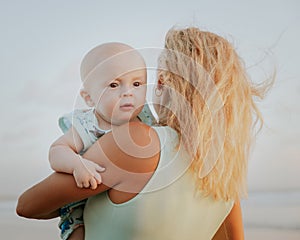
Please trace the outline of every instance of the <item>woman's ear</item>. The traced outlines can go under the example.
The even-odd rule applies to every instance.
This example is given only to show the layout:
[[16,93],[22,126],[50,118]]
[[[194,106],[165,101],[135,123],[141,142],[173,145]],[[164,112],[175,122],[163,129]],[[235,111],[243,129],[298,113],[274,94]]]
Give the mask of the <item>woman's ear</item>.
[[83,98],[86,104],[90,107],[94,107],[95,105],[91,97],[88,92],[83,89],[81,89],[80,92],[81,97]]
[[163,80],[161,75],[160,75],[157,82],[157,88],[160,90],[162,90],[163,86]]

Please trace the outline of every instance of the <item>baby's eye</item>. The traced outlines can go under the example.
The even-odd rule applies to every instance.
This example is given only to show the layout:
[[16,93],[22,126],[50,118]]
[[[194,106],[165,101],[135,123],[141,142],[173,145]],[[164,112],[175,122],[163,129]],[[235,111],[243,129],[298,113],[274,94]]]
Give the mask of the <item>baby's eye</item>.
[[114,88],[118,87],[118,83],[110,83],[110,85],[108,85],[112,88]]
[[136,87],[138,87],[142,85],[142,83],[140,82],[135,82],[132,84]]

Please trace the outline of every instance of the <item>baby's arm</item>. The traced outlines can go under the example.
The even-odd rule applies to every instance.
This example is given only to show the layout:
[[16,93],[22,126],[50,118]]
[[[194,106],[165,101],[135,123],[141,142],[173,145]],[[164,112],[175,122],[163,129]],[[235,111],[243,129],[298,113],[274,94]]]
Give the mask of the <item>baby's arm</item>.
[[87,188],[90,187],[94,190],[101,181],[101,177],[99,173],[104,170],[103,168],[93,162],[83,158],[78,154],[83,148],[83,143],[79,135],[73,127],[54,142],[51,146],[49,152],[49,161],[51,166],[54,171],[68,173],[73,175],[75,179],[77,186],[81,188],[83,187]]

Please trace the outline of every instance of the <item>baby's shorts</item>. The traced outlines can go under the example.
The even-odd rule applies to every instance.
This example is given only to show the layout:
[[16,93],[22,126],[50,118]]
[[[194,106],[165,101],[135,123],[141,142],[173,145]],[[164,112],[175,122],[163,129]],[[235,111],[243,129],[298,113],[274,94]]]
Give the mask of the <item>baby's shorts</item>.
[[83,214],[84,208],[86,201],[86,199],[84,200],[72,203],[69,204],[59,209],[60,217],[60,221],[58,225],[61,231],[60,236],[62,240],[67,240],[74,230],[79,227],[84,225],[83,218]]

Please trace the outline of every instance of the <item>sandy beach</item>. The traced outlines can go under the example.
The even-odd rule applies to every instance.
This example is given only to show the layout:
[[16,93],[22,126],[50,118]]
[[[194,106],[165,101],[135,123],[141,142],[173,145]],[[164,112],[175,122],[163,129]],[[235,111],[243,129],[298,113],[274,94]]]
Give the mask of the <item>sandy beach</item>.
[[[252,197],[242,203],[245,231],[245,240],[264,240],[268,239],[277,240],[300,240],[300,193],[291,193],[289,194],[252,194]],[[22,239],[41,240],[39,239],[50,240],[59,239],[58,223],[58,219],[48,220],[32,220],[18,217],[15,212],[16,200],[4,201],[0,201],[0,225],[1,239],[7,239],[11,240]]]
[[300,238],[300,230],[290,229],[283,229],[265,228],[261,228],[257,227],[259,228],[245,228],[245,239],[248,240],[295,240],[299,240]]
[[0,201],[0,213],[1,211],[0,220],[0,227],[1,239],[13,240],[22,239],[27,239],[36,240],[40,239],[47,240],[59,239],[59,234],[57,226],[58,219],[48,220],[33,220],[22,218],[16,215],[15,211],[16,201]]

